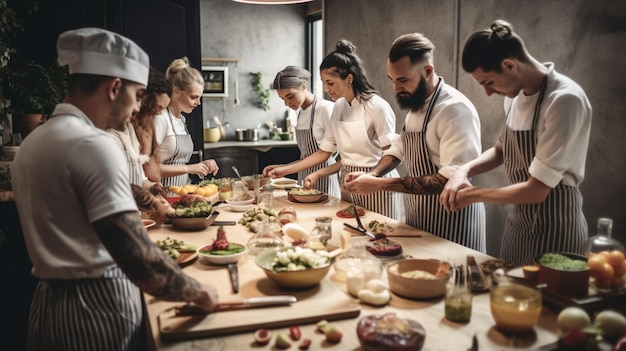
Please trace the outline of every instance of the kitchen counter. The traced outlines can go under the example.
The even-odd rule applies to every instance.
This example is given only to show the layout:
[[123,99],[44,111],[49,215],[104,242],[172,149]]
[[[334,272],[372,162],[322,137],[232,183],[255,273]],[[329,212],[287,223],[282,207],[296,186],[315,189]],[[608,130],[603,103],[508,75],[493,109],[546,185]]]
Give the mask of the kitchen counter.
[[[343,333],[343,340],[337,344],[326,343],[323,336],[315,331],[315,323],[293,323],[301,328],[303,337],[313,340],[309,350],[359,350],[359,343],[356,332],[356,325],[362,316],[392,312],[403,318],[411,318],[422,324],[426,331],[424,350],[467,350],[472,344],[472,337],[476,335],[480,350],[527,350],[556,341],[556,314],[549,309],[543,308],[541,317],[533,332],[525,335],[514,335],[503,333],[496,328],[490,312],[488,293],[475,294],[473,298],[473,309],[470,323],[464,324],[453,323],[445,319],[443,297],[432,300],[416,300],[406,299],[393,294],[391,302],[386,307],[374,307],[360,303],[348,293],[344,282],[336,278],[332,267],[320,287],[301,291],[281,290],[267,279],[261,269],[256,266],[253,256],[247,255],[239,264],[240,293],[236,294],[232,292],[227,268],[218,266],[208,266],[197,261],[183,268],[184,272],[204,283],[212,284],[217,287],[221,302],[239,300],[243,298],[263,295],[268,292],[297,295],[299,301],[290,307],[275,307],[233,312],[220,312],[204,317],[179,317],[181,328],[200,328],[204,324],[230,320],[235,312],[242,323],[258,320],[259,313],[284,315],[281,309],[285,308],[292,313],[297,313],[299,306],[305,306],[309,299],[322,298],[329,303],[339,300],[347,300],[360,308],[359,316],[330,321]],[[273,343],[278,332],[288,335],[288,326],[270,327],[274,336],[269,345],[259,346],[254,343],[253,330],[225,332],[215,336],[201,336],[195,335],[191,338],[173,341],[162,340],[158,316],[168,309],[181,303],[161,301],[144,294],[147,315],[149,338],[154,350],[241,350],[253,348],[257,350],[275,350]],[[453,264],[465,263],[466,255],[473,254],[479,263],[491,257],[408,226],[378,214],[368,211],[363,218],[364,224],[374,220],[382,221],[394,226],[393,239],[402,244],[405,253],[417,258],[435,258],[447,260]],[[274,208],[277,212],[287,206],[293,206],[298,214],[298,223],[310,231],[314,226],[314,218],[322,216],[332,216],[333,237],[330,242],[332,246],[340,246],[340,235],[357,235],[344,231],[343,222],[355,224],[355,220],[338,218],[334,213],[349,204],[335,198],[316,204],[301,204],[289,202],[285,191],[275,189]],[[152,228],[147,231],[153,241],[171,237],[199,246],[211,243],[216,235],[217,227],[213,226],[204,231],[194,232],[179,231],[167,224],[159,228]],[[243,225],[224,226],[229,242],[245,243],[252,235]],[[243,214],[218,208],[220,214],[217,220],[239,220]],[[299,342],[294,342],[290,349],[297,349]],[[263,327],[262,322],[254,329]],[[386,272],[382,279],[386,282]],[[329,288],[333,296],[328,294]]]
[[204,149],[209,150],[223,148],[230,148],[234,147],[243,148],[251,148],[262,152],[266,152],[271,149],[277,147],[297,147],[297,144],[295,140],[275,140],[263,139],[265,140],[253,141],[223,141],[212,143],[204,143]]

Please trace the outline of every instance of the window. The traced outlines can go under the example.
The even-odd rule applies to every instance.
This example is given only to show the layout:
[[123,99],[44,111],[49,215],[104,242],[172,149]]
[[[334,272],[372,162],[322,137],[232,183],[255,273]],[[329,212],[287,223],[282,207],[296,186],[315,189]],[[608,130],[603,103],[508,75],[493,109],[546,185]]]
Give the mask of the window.
[[323,40],[323,24],[322,13],[320,12],[311,15],[307,17],[308,27],[308,48],[309,52],[308,59],[308,68],[312,75],[311,80],[311,90],[317,97],[324,97],[324,91],[319,72],[319,67],[324,57]]

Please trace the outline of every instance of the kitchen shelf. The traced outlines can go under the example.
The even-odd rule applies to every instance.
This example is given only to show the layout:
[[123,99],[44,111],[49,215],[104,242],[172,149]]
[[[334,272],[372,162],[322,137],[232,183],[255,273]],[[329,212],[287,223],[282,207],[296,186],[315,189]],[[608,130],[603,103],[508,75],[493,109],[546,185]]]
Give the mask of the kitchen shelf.
[[217,58],[207,57],[203,57],[202,60],[202,62],[240,62],[243,60],[240,58]]

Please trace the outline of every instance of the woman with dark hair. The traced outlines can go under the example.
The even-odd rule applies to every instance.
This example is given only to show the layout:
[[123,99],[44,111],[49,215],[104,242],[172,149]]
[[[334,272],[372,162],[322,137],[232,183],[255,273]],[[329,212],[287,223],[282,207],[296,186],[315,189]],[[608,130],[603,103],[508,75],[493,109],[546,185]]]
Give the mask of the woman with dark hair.
[[[319,150],[319,145],[323,139],[326,131],[330,125],[330,118],[333,107],[333,102],[317,97],[307,88],[312,74],[306,69],[295,66],[289,66],[278,72],[271,87],[275,90],[287,107],[298,111],[296,126],[296,139],[300,153],[300,158],[303,159]],[[339,182],[336,176],[332,175],[318,180],[314,187],[318,190],[336,197],[340,196]],[[336,160],[331,156],[324,162],[309,169],[298,172],[298,179],[301,183],[308,174],[328,166],[335,164]],[[265,166],[265,173],[284,164]]]
[[172,91],[172,87],[162,72],[155,69],[150,69],[149,82],[145,92],[142,97],[142,101],[140,110],[136,115],[132,117],[131,122],[135,130],[136,135],[139,141],[141,154],[150,157],[143,165],[145,173],[149,179],[161,179],[159,145],[156,140],[154,133],[154,120],[155,116],[165,110],[170,102]]
[[[294,163],[268,171],[271,177],[279,177],[311,167],[326,161],[333,152],[338,151],[341,160],[333,166],[327,167],[309,174],[305,179],[304,187],[313,187],[319,178],[335,173],[340,166],[340,183],[343,183],[343,179],[349,172],[368,172],[376,166],[384,151],[390,147],[392,138],[396,137],[395,128],[395,115],[389,103],[383,99],[369,81],[361,59],[355,54],[356,48],[350,41],[344,39],[337,42],[335,50],[326,56],[320,66],[320,73],[326,92],[335,102],[331,119],[331,128],[327,129],[319,150],[306,158]],[[349,194],[349,189],[342,189],[342,199],[400,221],[403,221],[404,209],[402,194],[383,191],[365,195]],[[399,177],[398,171],[394,170],[383,176],[388,177]]]
[[[584,242],[587,237],[587,225],[582,209],[582,196],[578,187],[583,180],[591,126],[592,108],[583,89],[575,81],[555,71],[553,62],[541,63],[529,54],[521,38],[509,23],[498,19],[488,28],[474,33],[466,42],[462,57],[463,68],[484,88],[487,95],[495,94],[504,95],[505,127],[502,134],[493,147],[477,158],[459,167],[446,185],[440,197],[441,203],[449,210],[456,211],[476,202],[483,202],[513,205],[506,221],[500,254],[502,258],[525,264],[531,263],[538,253],[560,251],[582,253]],[[511,185],[498,188],[480,188],[472,186],[467,177],[485,172],[504,164]]]

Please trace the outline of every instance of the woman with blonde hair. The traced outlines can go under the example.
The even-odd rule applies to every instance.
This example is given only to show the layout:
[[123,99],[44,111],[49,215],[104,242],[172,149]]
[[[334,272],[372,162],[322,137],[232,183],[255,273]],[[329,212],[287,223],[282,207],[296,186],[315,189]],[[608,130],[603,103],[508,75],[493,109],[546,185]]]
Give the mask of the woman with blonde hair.
[[217,163],[211,159],[201,161],[195,164],[188,164],[193,152],[193,142],[186,126],[186,119],[182,113],[189,114],[200,104],[204,88],[204,79],[198,70],[190,66],[188,59],[184,57],[173,61],[166,71],[166,77],[172,86],[172,95],[168,108],[155,117],[154,130],[156,141],[159,145],[161,182],[166,186],[183,186],[190,183],[189,174],[193,174],[203,177],[209,174],[216,175],[219,170]]

